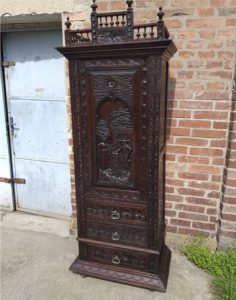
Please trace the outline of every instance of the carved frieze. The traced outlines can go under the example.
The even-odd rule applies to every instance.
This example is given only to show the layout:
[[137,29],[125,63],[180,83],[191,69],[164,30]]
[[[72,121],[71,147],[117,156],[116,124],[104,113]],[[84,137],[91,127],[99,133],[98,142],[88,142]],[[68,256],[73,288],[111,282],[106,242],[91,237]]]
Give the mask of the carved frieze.
[[125,42],[128,40],[127,33],[127,28],[111,27],[110,28],[102,29],[98,29],[97,34],[97,43],[102,43],[100,44],[107,43]]

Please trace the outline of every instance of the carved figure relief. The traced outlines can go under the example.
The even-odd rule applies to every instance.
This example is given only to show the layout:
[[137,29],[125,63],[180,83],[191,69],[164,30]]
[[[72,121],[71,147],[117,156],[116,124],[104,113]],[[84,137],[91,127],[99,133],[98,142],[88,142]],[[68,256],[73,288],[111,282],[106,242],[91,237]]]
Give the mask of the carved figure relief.
[[[128,107],[121,99],[117,98],[112,94],[109,98],[105,99],[97,106],[96,123],[96,155],[97,177],[98,183],[106,183],[116,185],[125,185],[132,186],[132,151],[133,147],[132,138],[132,127],[131,114]],[[107,81],[107,87],[113,87],[117,85],[112,78]]]

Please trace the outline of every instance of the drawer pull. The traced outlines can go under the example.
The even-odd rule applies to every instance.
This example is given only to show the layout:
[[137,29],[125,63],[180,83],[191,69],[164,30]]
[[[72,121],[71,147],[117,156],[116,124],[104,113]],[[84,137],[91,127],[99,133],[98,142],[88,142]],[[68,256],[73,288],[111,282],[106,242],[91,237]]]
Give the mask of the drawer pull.
[[116,210],[112,210],[111,213],[111,218],[115,220],[121,219],[120,218],[120,212]]
[[120,260],[118,256],[119,255],[116,255],[112,257],[112,263],[115,264],[120,264]]
[[120,239],[120,237],[118,233],[119,232],[114,232],[113,234],[112,232],[112,240],[117,241],[121,240]]

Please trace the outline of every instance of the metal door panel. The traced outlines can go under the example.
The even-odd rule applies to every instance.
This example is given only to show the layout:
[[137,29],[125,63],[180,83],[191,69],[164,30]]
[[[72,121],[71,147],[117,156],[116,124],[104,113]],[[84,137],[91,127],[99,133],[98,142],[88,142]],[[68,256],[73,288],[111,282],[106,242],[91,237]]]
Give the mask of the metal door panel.
[[18,184],[16,190],[18,208],[42,212],[59,214],[68,216],[71,214],[70,193],[69,152],[66,119],[66,111],[64,79],[64,58],[53,48],[62,43],[62,35],[60,30],[49,30],[51,31],[17,32],[4,34],[4,55],[8,61],[14,61],[16,66],[6,69],[7,94],[10,105],[11,115],[14,119],[15,127],[14,134],[12,138],[14,162],[15,168],[15,176],[26,180],[26,184]]
[[37,159],[54,160],[68,163],[68,142],[66,136],[67,136],[66,123],[66,107],[65,102],[53,101],[42,101],[20,100],[11,100],[11,114],[14,120],[16,129],[14,135],[14,152],[16,158],[24,157]]
[[40,161],[41,160],[20,159],[16,159],[16,173],[21,174],[22,178],[26,178],[26,184],[17,185],[18,203],[18,207],[23,210],[24,208],[37,211],[62,215],[69,216],[71,212],[67,205],[70,204],[70,177],[64,175],[69,173],[69,165],[60,163]]
[[15,32],[4,34],[4,52],[7,56],[7,59],[16,63],[15,67],[7,68],[7,76],[9,77],[8,86],[8,97],[19,99],[46,99],[50,100],[57,99],[65,99],[64,80],[64,60],[58,52],[54,48],[62,43],[61,38],[62,40],[61,31],[52,31],[17,32]]

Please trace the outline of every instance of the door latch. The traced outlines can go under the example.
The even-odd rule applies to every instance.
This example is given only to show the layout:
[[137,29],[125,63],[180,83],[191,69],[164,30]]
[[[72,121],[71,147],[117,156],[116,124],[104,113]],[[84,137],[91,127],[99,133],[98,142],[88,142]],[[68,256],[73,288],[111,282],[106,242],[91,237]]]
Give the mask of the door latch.
[[15,127],[16,123],[14,123],[14,120],[12,116],[9,118],[9,122],[10,132],[13,137],[15,133],[15,130],[19,130],[20,129]]

